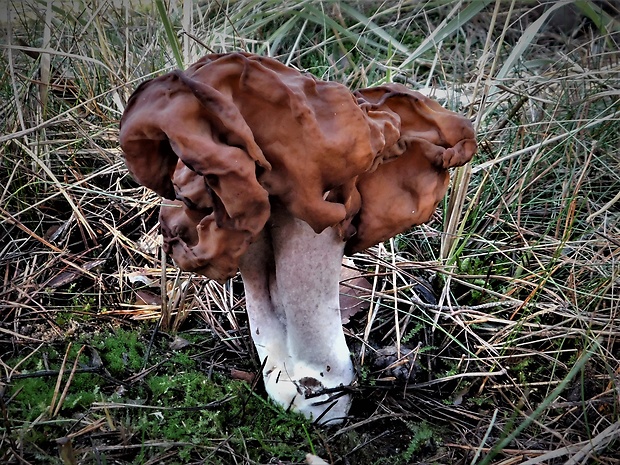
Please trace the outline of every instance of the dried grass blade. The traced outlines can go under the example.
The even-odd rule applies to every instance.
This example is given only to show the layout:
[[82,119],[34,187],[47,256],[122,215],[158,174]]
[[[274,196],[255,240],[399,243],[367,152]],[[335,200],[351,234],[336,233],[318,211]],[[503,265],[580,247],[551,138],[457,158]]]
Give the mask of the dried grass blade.
[[591,120],[586,124],[553,137],[549,137],[542,141],[534,144],[531,144],[521,149],[495,159],[479,164],[472,168],[472,173],[475,174],[480,171],[488,169],[493,166],[547,146],[575,136],[579,133],[605,122],[616,120],[620,117],[620,111],[613,112],[614,113]]
[[598,216],[604,213],[614,206],[619,200],[620,202],[620,193],[619,191],[616,195],[601,208],[595,212],[589,215],[586,220],[588,222],[592,222],[593,219]]
[[56,176],[46,164],[28,147],[18,140],[14,142],[27,153],[41,168],[53,182],[56,187],[60,190],[72,209],[75,216],[84,227],[89,234],[91,239],[96,239],[97,235],[92,228],[73,199],[68,193]]
[[[375,264],[372,283],[372,288],[370,298],[370,304],[368,311],[366,324],[364,329],[363,342],[360,353],[360,365],[364,366],[366,347],[369,346],[369,340],[371,332],[381,304],[380,298],[376,299],[377,295],[382,295],[381,291],[377,290],[379,283],[379,276],[380,266],[378,260]],[[380,244],[380,250],[383,250],[383,246]]]
[[31,237],[35,239],[51,249],[56,252],[63,253],[63,251],[48,241],[31,230],[14,217],[8,212],[1,207],[0,208],[0,213],[4,216],[3,220],[17,227]]
[[[40,93],[40,102],[42,109],[42,114],[46,115],[47,98],[50,81],[51,57],[49,53],[42,53],[40,56],[40,75],[41,83],[39,87]],[[42,48],[46,49],[50,48],[51,30],[51,25],[53,12],[52,7],[52,0],[48,0],[45,15],[45,22],[44,26]]]
[[72,344],[70,341],[67,347],[63,360],[59,369],[53,396],[50,404],[49,411],[52,416],[56,409],[56,400],[58,396],[67,361]]
[[620,422],[612,424],[585,444],[583,448],[567,461],[565,465],[573,465],[589,463],[589,460],[598,452],[604,449],[612,442],[617,441],[620,436]]
[[96,64],[103,67],[118,79],[120,83],[121,80],[111,68],[99,60],[81,55],[59,51],[49,48],[42,48],[17,45],[13,45],[9,44],[0,44],[0,48],[10,50],[20,50],[26,52],[36,52],[44,54],[56,55],[58,56],[80,60],[89,63]]
[[484,436],[481,441],[480,445],[477,449],[471,463],[473,465],[475,464],[482,451],[483,451],[484,445],[488,439],[495,425],[496,420],[498,412],[497,407],[494,411]]
[[591,345],[582,355],[573,366],[567,375],[558,385],[518,427],[504,438],[494,445],[489,453],[480,463],[480,465],[488,465],[495,456],[511,443],[514,439],[537,419],[561,393],[567,386],[572,379],[584,368],[586,363],[595,353],[600,347],[600,341],[594,340]]
[[29,354],[24,358],[17,363],[10,371],[6,377],[7,381],[10,381],[12,376],[19,367],[21,365],[24,363],[39,351],[44,345],[44,343],[41,343]]
[[167,290],[168,286],[167,281],[167,255],[165,251],[162,246],[161,253],[161,274],[160,276],[161,280],[160,285],[161,307],[161,317],[160,319],[161,325],[164,331],[168,330],[169,326],[170,314],[170,310],[168,302],[168,297]]
[[8,329],[0,327],[0,333],[4,333],[18,339],[22,339],[38,343],[43,342],[39,339],[37,339],[29,336],[23,335]]
[[[67,381],[52,416],[56,417],[60,411],[68,393],[68,391],[75,375],[79,361],[79,358],[85,347],[86,346],[81,346],[76,355],[75,360],[70,373]],[[62,369],[59,375],[59,379],[63,378],[62,377]],[[63,361],[63,365],[66,361],[66,357]],[[67,355],[69,350],[70,344],[67,350]]]
[[[13,56],[12,51],[14,48],[12,45],[12,21],[6,21],[7,37],[7,58],[9,66],[9,72],[11,79],[11,84],[14,96],[17,116],[22,132],[26,131],[26,127],[23,112],[22,105],[19,97],[20,95],[18,89]],[[5,2],[7,19],[11,17],[11,2]],[[28,139],[24,138],[26,142],[26,144]]]
[[190,63],[194,60],[190,50],[191,45],[190,38],[193,33],[193,18],[192,14],[193,8],[193,0],[183,0],[183,6],[182,27],[184,32],[183,39],[183,57],[185,63]]
[[471,165],[468,164],[457,169],[455,173],[452,185],[452,194],[450,195],[449,204],[446,213],[447,221],[441,243],[441,258],[445,260],[451,256],[457,243],[459,237],[458,228],[467,196],[467,192],[472,173]]

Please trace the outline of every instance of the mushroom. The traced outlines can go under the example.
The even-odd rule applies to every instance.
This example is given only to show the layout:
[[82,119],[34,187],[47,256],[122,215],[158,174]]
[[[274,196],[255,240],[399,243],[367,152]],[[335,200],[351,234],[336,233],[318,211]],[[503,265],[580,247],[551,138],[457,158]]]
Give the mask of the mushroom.
[[352,93],[342,84],[321,81],[286,66],[273,59],[242,53],[207,55],[185,71],[174,71],[141,84],[131,97],[121,120],[120,139],[127,167],[137,181],[166,198],[159,213],[165,250],[180,267],[222,282],[240,271],[244,285],[250,330],[262,368],[267,395],[286,408],[292,408],[321,423],[343,421],[349,409],[352,394],[345,388],[353,382],[355,373],[341,323],[339,308],[339,279],[343,254],[353,254],[428,220],[448,188],[449,168],[469,162],[477,147],[471,121],[443,108],[428,98],[399,84],[388,84]]

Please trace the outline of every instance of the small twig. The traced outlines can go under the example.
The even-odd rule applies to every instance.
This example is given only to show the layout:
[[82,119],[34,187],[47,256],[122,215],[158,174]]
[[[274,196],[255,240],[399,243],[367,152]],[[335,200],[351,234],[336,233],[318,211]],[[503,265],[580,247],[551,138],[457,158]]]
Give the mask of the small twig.
[[416,389],[450,381],[457,379],[473,377],[485,377],[502,376],[508,373],[506,369],[501,369],[500,371],[494,372],[475,372],[465,373],[453,375],[438,379],[433,380],[426,382],[413,384],[407,387],[411,389]]
[[211,402],[205,405],[188,407],[172,407],[158,406],[144,405],[125,403],[118,403],[96,402],[92,404],[91,408],[96,410],[103,409],[110,409],[133,408],[141,409],[160,410],[189,411],[199,411],[203,410],[216,409],[236,398],[233,394],[220,400]]
[[307,399],[318,397],[327,394],[336,394],[335,396],[331,396],[329,400],[320,403],[326,403],[330,401],[334,398],[337,398],[347,394],[352,394],[360,391],[358,388],[352,385],[341,385],[331,388],[323,388],[319,390],[307,393],[303,396]]
[[[51,377],[58,376],[62,372],[58,370],[40,370],[34,372],[14,374],[9,376],[0,378],[0,382],[8,382],[12,380],[33,378],[46,377]],[[103,367],[89,367],[85,368],[79,368],[75,370],[75,374],[90,373],[100,373],[103,369]]]

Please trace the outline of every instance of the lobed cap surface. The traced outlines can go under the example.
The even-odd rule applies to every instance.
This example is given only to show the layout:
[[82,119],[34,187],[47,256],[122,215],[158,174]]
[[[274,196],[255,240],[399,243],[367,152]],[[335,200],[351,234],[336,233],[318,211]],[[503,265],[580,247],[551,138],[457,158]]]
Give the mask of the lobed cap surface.
[[242,53],[207,55],[185,71],[175,71],[142,83],[131,97],[121,120],[120,140],[128,169],[137,181],[170,201],[164,203],[159,214],[165,249],[182,269],[198,272],[221,282],[237,273],[239,259],[266,225],[275,205],[307,223],[318,233],[331,226],[337,229],[349,253],[357,252],[428,220],[448,188],[449,168],[466,164],[477,150],[472,122],[420,94],[396,83],[351,92],[342,84],[322,81],[285,66],[273,59]]

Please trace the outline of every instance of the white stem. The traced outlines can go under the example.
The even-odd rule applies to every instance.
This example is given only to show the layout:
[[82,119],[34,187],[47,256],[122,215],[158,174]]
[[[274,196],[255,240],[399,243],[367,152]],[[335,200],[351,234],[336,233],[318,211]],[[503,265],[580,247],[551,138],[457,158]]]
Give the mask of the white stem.
[[252,336],[261,364],[267,359],[265,371],[276,369],[275,360],[286,354],[286,323],[285,314],[281,306],[274,302],[271,297],[270,292],[273,286],[274,267],[273,253],[270,240],[264,230],[259,238],[251,245],[240,261],[240,267],[245,289],[246,307]]
[[263,374],[267,391],[274,400],[287,408],[291,407],[314,419],[320,418],[322,423],[341,420],[347,414],[351,399],[349,395],[331,394],[313,395],[323,390],[350,384],[355,375],[342,328],[339,304],[339,281],[344,244],[333,229],[329,228],[317,235],[308,224],[282,211],[275,211],[261,239],[253,244],[242,260],[240,266],[246,292],[246,300],[252,335],[261,361],[267,358]]

